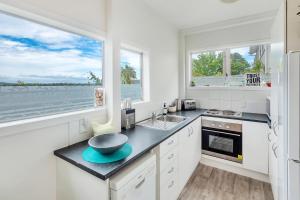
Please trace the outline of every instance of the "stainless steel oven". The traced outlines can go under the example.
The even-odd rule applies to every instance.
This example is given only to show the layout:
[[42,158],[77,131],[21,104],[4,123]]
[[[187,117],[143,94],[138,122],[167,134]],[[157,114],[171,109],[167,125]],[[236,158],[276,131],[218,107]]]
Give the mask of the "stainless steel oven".
[[219,121],[216,121],[208,119],[202,119],[202,153],[205,154],[216,157],[236,162],[242,163],[242,123],[235,123]]

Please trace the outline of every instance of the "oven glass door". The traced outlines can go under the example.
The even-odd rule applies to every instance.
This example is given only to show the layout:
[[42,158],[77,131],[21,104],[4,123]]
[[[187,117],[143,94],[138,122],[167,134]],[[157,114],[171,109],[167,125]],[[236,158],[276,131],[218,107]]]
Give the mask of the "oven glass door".
[[242,142],[242,138],[241,134],[235,133],[230,133],[217,130],[213,130],[204,128],[202,130],[202,147],[203,149],[208,151],[222,154],[234,157],[238,157],[238,155],[242,155],[242,145],[241,147]]

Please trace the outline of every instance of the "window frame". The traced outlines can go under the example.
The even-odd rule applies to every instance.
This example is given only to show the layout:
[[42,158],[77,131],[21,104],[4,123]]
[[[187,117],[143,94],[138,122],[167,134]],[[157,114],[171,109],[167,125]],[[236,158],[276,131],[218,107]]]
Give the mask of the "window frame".
[[270,88],[259,86],[205,86],[197,85],[193,87],[190,84],[193,79],[192,70],[192,59],[193,61],[192,55],[195,54],[200,54],[205,52],[218,51],[222,51],[224,52],[223,63],[223,76],[221,77],[225,77],[227,73],[229,77],[230,75],[231,77],[231,65],[230,50],[232,49],[243,48],[258,45],[265,45],[267,50],[265,70],[265,72],[270,73],[272,72],[268,66],[269,66],[270,47],[270,43],[269,41],[266,41],[262,42],[256,42],[248,44],[230,45],[232,46],[209,48],[205,48],[198,50],[187,51],[188,65],[188,74],[186,84],[186,88],[188,89],[203,88],[231,88],[236,89],[243,88],[247,88],[251,90],[255,90],[256,87],[258,91],[259,90],[264,89],[268,90]]
[[[82,26],[82,24],[76,22],[70,25],[36,14],[14,7],[3,4],[0,3],[1,6],[0,11],[3,14],[22,19],[44,26],[46,26],[73,34],[88,37],[95,40],[103,42],[102,73],[102,85],[98,85],[105,90],[105,79],[106,70],[105,72],[106,58],[106,45],[107,41],[105,37],[107,33],[103,32],[96,32],[88,31],[83,28],[78,28]],[[42,125],[40,125],[48,121],[54,124],[61,123],[61,117],[66,118],[66,122],[73,118],[79,118],[83,115],[93,115],[100,112],[107,112],[107,106],[105,103],[107,98],[105,95],[104,105],[98,107],[94,106],[89,108],[84,108],[80,110],[73,110],[67,111],[60,113],[54,113],[43,116],[34,116],[30,118],[23,119],[0,123],[0,129],[5,129],[11,130],[12,127],[19,127],[28,126],[33,127],[27,130],[35,129],[32,125],[36,125],[40,127],[47,127]]]
[[[145,63],[146,57],[147,52],[138,48],[129,45],[123,44],[120,47],[120,63],[121,65],[121,51],[124,50],[133,53],[139,54],[141,59],[140,60],[141,69],[140,75],[141,73],[141,78],[140,82],[141,84],[141,98],[137,100],[132,100],[132,104],[139,104],[148,101],[148,99],[149,98],[145,97],[146,92],[145,83],[145,67],[146,61]],[[120,79],[121,79],[121,71],[120,72]],[[121,81],[120,82],[120,86],[122,85]],[[120,65],[120,70],[121,70],[121,66]],[[121,101],[123,101],[122,98]],[[121,90],[120,91],[121,93]]]

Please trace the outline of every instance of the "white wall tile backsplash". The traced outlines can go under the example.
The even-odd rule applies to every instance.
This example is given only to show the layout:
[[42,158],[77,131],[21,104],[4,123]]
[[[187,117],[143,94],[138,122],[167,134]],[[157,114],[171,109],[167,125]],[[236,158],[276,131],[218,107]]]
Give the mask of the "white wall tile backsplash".
[[249,90],[233,89],[231,90],[227,88],[225,89],[195,89],[187,90],[187,95],[186,93],[187,98],[191,98],[196,100],[198,108],[213,109],[232,110],[237,111],[255,113],[266,113],[266,99],[270,94],[270,90]]

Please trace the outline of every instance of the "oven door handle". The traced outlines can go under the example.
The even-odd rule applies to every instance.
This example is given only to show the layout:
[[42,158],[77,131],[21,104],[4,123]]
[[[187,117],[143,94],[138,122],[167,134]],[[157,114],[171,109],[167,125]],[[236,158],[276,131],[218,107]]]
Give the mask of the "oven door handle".
[[201,130],[212,132],[224,134],[229,135],[236,136],[240,137],[242,135],[230,133],[219,131],[211,130],[207,129],[203,129]]

